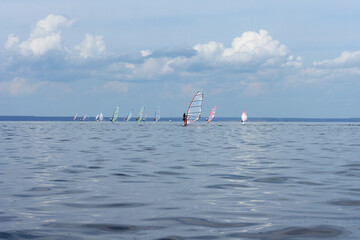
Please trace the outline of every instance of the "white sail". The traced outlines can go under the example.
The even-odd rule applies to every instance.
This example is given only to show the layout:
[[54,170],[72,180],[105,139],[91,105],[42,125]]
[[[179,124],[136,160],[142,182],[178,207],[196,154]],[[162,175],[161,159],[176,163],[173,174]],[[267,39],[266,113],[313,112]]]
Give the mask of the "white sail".
[[81,120],[81,121],[85,121],[87,116],[87,114],[85,114]]
[[99,115],[98,113],[95,118],[95,121],[98,121]]
[[196,121],[200,119],[201,117],[202,107],[203,97],[203,93],[202,93],[198,91],[193,98],[188,108],[185,125]]
[[133,110],[131,110],[128,114],[126,118],[125,119],[124,118],[125,122],[130,121],[131,118],[133,113]]
[[73,121],[75,121],[78,115],[78,113],[76,113],[73,119]]
[[101,112],[99,115],[99,121],[103,121],[103,114]]
[[157,110],[155,114],[154,121],[154,122],[158,122],[160,119],[160,108],[158,105]]
[[241,117],[241,122],[243,122],[243,123],[248,119],[246,111],[243,111]]

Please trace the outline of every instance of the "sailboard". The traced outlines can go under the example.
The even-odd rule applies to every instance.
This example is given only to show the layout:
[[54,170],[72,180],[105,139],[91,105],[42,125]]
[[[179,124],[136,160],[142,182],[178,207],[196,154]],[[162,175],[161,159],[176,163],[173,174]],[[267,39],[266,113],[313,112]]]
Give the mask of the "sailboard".
[[95,121],[98,121],[99,117],[99,114],[97,114],[95,118]]
[[245,123],[245,122],[248,118],[246,111],[243,111],[241,117],[241,122],[244,123]]
[[130,121],[131,118],[133,113],[133,110],[131,110],[128,114],[126,118],[124,120],[125,122]]
[[85,114],[81,120],[81,121],[85,121],[87,116],[87,114]]
[[189,105],[185,121],[184,125],[186,126],[186,125],[194,122],[200,119],[201,117],[202,107],[203,97],[203,93],[202,93],[198,91],[193,98]]
[[160,119],[160,108],[158,105],[156,112],[155,113],[154,122],[158,122]]
[[78,115],[78,113],[76,113],[73,119],[73,121],[75,121]]
[[114,122],[117,120],[119,112],[119,107],[117,106],[114,111],[111,121]]
[[103,121],[103,114],[101,112],[99,115],[99,121]]
[[216,113],[217,107],[217,105],[215,105],[211,110],[207,119],[207,122],[210,123],[213,119]]
[[139,115],[137,119],[137,123],[140,123],[138,122],[142,121],[144,113],[144,109],[145,109],[143,105],[139,113]]

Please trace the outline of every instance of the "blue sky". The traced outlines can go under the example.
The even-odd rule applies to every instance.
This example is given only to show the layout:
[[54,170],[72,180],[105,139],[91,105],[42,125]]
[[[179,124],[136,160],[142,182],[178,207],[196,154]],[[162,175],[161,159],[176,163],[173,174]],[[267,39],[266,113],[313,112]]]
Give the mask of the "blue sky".
[[1,0],[0,5],[0,115],[72,116],[76,113],[92,115],[102,111],[105,116],[110,116],[116,106],[120,106],[120,115],[125,116],[132,108],[137,112],[143,104],[151,116],[159,105],[163,116],[181,116],[186,109],[193,95],[199,90],[204,92],[204,115],[208,114],[213,105],[218,104],[217,116],[239,117],[244,109],[250,117],[360,117],[360,56],[360,0],[334,1],[329,0],[309,1],[228,1],[173,1],[169,0],[153,1],[142,0],[134,1],[89,1]]

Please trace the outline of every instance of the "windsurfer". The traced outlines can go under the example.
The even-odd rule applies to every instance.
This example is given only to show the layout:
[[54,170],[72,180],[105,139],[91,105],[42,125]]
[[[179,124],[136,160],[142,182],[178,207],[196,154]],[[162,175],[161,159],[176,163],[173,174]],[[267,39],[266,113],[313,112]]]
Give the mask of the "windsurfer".
[[187,125],[186,118],[186,114],[184,112],[183,117],[184,125],[186,126]]

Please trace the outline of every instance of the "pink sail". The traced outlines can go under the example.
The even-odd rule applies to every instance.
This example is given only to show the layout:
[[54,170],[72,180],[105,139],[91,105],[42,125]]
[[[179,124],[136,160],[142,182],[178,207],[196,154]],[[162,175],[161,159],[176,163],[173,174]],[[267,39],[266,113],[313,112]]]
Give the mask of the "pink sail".
[[248,118],[246,111],[243,111],[241,117],[241,121],[244,123]]

